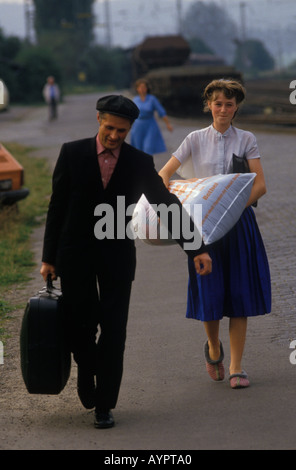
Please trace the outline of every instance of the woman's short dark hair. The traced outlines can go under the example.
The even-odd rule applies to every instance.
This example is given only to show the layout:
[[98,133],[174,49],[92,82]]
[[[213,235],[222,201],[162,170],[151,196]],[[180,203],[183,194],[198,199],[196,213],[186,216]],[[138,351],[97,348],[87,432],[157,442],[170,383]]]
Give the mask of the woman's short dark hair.
[[244,100],[246,95],[246,91],[242,84],[238,81],[233,79],[217,79],[209,83],[205,89],[203,94],[204,102],[204,111],[209,111],[208,102],[211,102],[215,100],[218,94],[222,92],[226,98],[230,99],[235,98],[237,106],[240,105]]
[[138,79],[135,83],[135,89],[137,89],[140,84],[144,83],[146,85],[147,89],[147,93],[150,94],[151,92],[151,88],[150,84],[148,80],[144,78],[142,78]]

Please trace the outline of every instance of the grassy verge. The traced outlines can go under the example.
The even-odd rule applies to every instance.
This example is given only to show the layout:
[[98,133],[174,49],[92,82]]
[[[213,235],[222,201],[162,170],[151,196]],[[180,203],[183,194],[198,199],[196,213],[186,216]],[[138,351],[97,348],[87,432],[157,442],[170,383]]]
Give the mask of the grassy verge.
[[29,196],[24,200],[19,202],[17,206],[9,207],[3,207],[0,211],[0,340],[4,332],[4,323],[9,317],[9,315],[17,306],[7,301],[7,293],[12,290],[14,285],[27,281],[30,277],[34,264],[33,255],[30,243],[30,236],[34,228],[41,224],[45,217],[48,205],[49,197],[51,190],[51,175],[46,160],[29,156],[33,149],[28,148],[15,144],[9,144],[3,143],[6,147],[23,166],[25,170],[25,186],[29,188],[30,192]]

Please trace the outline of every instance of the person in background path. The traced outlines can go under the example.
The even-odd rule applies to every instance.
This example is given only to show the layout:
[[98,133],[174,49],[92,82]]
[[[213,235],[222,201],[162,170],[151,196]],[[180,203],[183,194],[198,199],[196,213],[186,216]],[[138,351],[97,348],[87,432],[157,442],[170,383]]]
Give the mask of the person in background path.
[[208,338],[205,348],[207,370],[212,379],[221,381],[224,377],[223,348],[219,338],[219,321],[225,316],[229,316],[230,351],[231,357],[229,371],[231,388],[243,388],[249,386],[249,378],[242,368],[242,361],[247,329],[247,318],[271,312],[271,286],[268,260],[252,206],[266,191],[265,179],[255,136],[251,133],[232,126],[232,122],[245,96],[245,90],[241,84],[234,80],[221,80],[213,80],[204,91],[205,111],[211,111],[213,122],[209,127],[190,133],[159,173],[167,187],[170,177],[183,165],[192,159],[193,173],[191,177],[201,178],[218,174],[233,173],[233,155],[247,159],[250,171],[256,174],[249,201],[245,210],[237,223],[224,237],[209,248],[209,253],[213,260],[213,271],[207,278],[202,278],[193,270],[189,259],[189,277],[187,317],[203,321]]
[[57,107],[58,109],[58,103],[60,99],[60,91],[59,86],[55,83],[55,79],[52,75],[47,78],[47,82],[43,89],[43,96],[49,108],[49,119],[50,121],[56,119],[58,116]]
[[150,87],[148,82],[144,79],[139,79],[135,85],[138,95],[133,99],[140,111],[139,117],[134,124],[131,133],[131,144],[138,149],[143,151],[152,155],[166,151],[166,146],[157,122],[154,116],[155,112],[163,119],[169,131],[172,132],[173,130],[165,110],[157,98],[150,93]]
[[[155,169],[152,156],[144,153],[124,141],[140,111],[132,100],[120,95],[110,95],[97,100],[99,128],[98,134],[93,137],[66,143],[62,147],[53,175],[53,190],[49,206],[45,230],[41,273],[44,279],[49,275],[54,279],[60,276],[67,321],[68,336],[71,350],[78,365],[78,395],[85,408],[95,408],[95,428],[106,428],[115,426],[111,409],[115,408],[121,383],[130,295],[136,267],[136,252],[134,239],[129,237],[126,231],[119,235],[112,233],[108,238],[108,229],[121,220],[124,228],[128,228],[132,217],[124,210],[136,204],[143,193],[151,204],[178,205],[180,217],[167,226],[172,234],[172,224],[176,223],[180,234],[176,240],[192,260],[201,276],[211,273],[211,260],[203,243],[200,234],[177,197],[169,192]],[[106,205],[114,216],[102,224],[110,226],[96,234],[94,229],[102,220],[96,210],[106,211]],[[190,237],[182,232],[182,227],[190,227]],[[125,200],[125,209],[118,205],[118,198]],[[98,325],[100,329],[98,341],[96,341]]]

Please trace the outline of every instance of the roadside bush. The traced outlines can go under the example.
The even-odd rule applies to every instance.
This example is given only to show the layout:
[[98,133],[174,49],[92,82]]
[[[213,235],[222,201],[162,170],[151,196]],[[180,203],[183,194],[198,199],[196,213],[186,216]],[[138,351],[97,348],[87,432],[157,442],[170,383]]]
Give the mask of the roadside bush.
[[90,84],[98,86],[113,86],[117,88],[124,88],[129,86],[131,81],[131,69],[130,60],[124,50],[120,48],[114,48],[110,49],[99,46],[93,46],[87,50],[80,60],[79,65],[80,69],[85,73],[87,81]]
[[56,63],[51,54],[48,50],[35,46],[28,46],[21,49],[17,57],[18,64],[21,66],[17,76],[17,81],[18,85],[15,98],[18,101],[29,103],[43,101],[42,90],[49,75],[54,75],[60,86],[61,75],[60,71]]

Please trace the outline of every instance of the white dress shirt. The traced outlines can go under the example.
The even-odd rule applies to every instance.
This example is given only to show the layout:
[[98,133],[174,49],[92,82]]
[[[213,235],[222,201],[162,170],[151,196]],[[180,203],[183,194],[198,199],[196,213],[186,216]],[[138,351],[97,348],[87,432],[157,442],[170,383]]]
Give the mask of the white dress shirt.
[[184,140],[179,147],[173,154],[182,164],[178,172],[182,177],[182,165],[188,165],[188,159],[192,158],[192,162],[194,174],[185,176],[188,178],[193,177],[199,178],[221,174],[232,173],[232,159],[234,154],[240,157],[244,156],[248,159],[260,158],[259,152],[255,136],[251,132],[246,131],[230,126],[224,134],[219,133],[211,124],[209,127],[190,133]]

